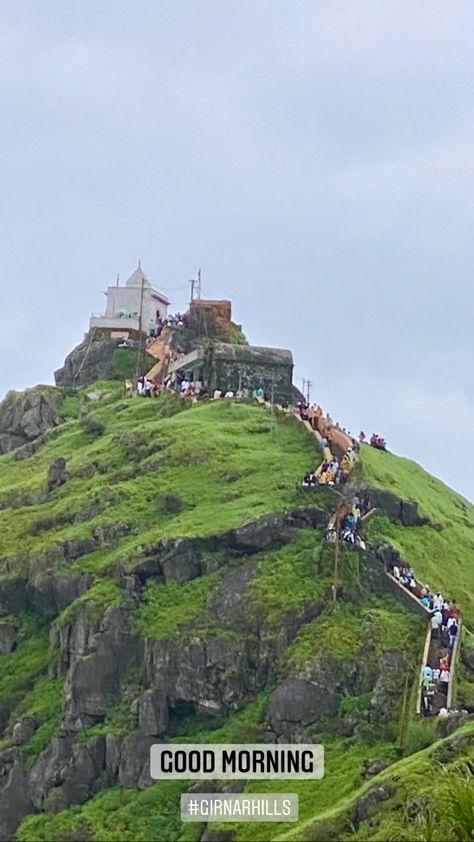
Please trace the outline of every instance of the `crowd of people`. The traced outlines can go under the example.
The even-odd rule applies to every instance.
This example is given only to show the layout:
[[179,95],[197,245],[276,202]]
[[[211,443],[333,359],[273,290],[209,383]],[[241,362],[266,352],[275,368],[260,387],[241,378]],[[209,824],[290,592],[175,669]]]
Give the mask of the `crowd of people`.
[[373,433],[370,439],[369,444],[374,448],[385,451],[387,448],[385,439],[377,434]]
[[319,471],[307,474],[303,479],[303,487],[307,487],[322,486],[326,485],[330,487],[339,486],[343,480],[343,474],[339,460],[335,456],[330,459],[324,460]]
[[[201,398],[208,397],[209,393],[208,387],[204,384],[198,381],[189,381],[185,379],[179,384],[171,384],[169,380],[163,383],[159,383],[145,376],[140,376],[137,381],[135,388],[136,394],[141,397],[157,397],[166,389],[179,392],[182,397],[191,398]],[[133,381],[126,380],[125,387],[127,393],[134,393]]]
[[[209,397],[213,400],[227,399],[246,400],[257,399],[264,402],[269,400],[269,396],[261,386],[253,390],[246,388],[239,388],[234,391],[232,388],[220,389],[216,388],[210,396],[209,388],[206,384],[199,380],[189,380],[185,374],[184,379],[176,381],[175,388],[183,397]],[[280,401],[279,405],[283,408],[287,408],[289,404],[285,401]]]
[[[162,385],[157,383],[153,380],[148,379],[145,375],[138,378],[136,385],[136,394],[142,397],[157,397],[163,389]],[[126,381],[126,389],[130,390],[130,381]]]
[[[369,443],[373,447],[382,450],[386,450],[387,448],[385,439],[377,434],[373,433],[370,438]],[[367,438],[365,432],[361,431],[359,435],[359,442],[362,444],[367,442]]]
[[[422,710],[425,715],[432,715],[435,709],[439,716],[448,716],[447,704],[448,690],[451,677],[451,656],[459,633],[459,609],[455,600],[446,600],[441,592],[434,592],[429,586],[420,584],[416,579],[411,566],[402,563],[392,565],[390,572],[399,583],[417,598],[430,614],[431,639],[436,644],[431,646],[431,655],[423,669],[422,680]],[[296,410],[302,419],[309,422],[321,434],[320,447],[327,456],[326,447],[332,455],[326,459],[318,470],[305,476],[302,483],[304,488],[313,488],[320,485],[337,486],[343,482],[357,458],[359,444],[366,441],[365,433],[361,431],[358,443],[353,439],[349,431],[334,423],[329,414],[325,415],[319,404],[312,407],[300,400]],[[365,550],[366,546],[361,535],[362,517],[370,509],[370,501],[355,495],[350,502],[340,506],[330,521],[325,533],[325,542],[334,543],[339,539],[349,546]],[[351,438],[351,443],[341,460],[331,453],[331,431],[334,427]],[[373,432],[368,444],[377,449],[386,450],[386,440]],[[436,697],[441,694],[441,705]]]
[[167,326],[173,328],[184,328],[186,321],[186,317],[180,313],[174,315],[170,315],[165,319],[159,318],[156,322],[150,325],[147,341],[147,347],[158,337],[161,335],[163,328]]
[[[329,413],[325,415],[320,405],[311,406],[303,400],[299,400],[295,410],[301,419],[308,422],[312,429],[320,433],[320,449],[324,452],[327,448],[330,454],[318,469],[305,475],[302,481],[303,488],[312,488],[320,486],[336,487],[341,485],[346,479],[357,459],[359,444],[355,438],[344,428],[334,422]],[[334,429],[344,434],[350,442],[341,458],[338,457],[331,452],[331,444],[334,438]],[[340,450],[340,443],[337,448]]]
[[[325,459],[318,470],[312,473],[307,474],[303,479],[302,484],[304,488],[319,486],[339,487],[345,481],[357,457],[355,451],[350,447],[340,461],[335,455],[328,459]],[[327,441],[324,445],[322,440],[321,445],[322,449],[327,446]]]
[[209,390],[208,385],[199,380],[191,380],[186,377],[184,377],[178,385],[181,396],[188,398],[203,398],[209,396]]
[[334,422],[329,413],[325,414],[319,403],[312,406],[306,401],[300,398],[296,406],[296,411],[303,420],[307,421],[311,424],[312,428],[318,431],[323,435],[330,436],[331,428],[343,433],[350,438],[354,446],[358,446],[358,442],[346,428],[341,426],[338,422]]
[[[441,592],[435,592],[427,585],[423,585],[418,582],[411,567],[405,564],[393,564],[389,571],[397,581],[418,599],[430,613],[431,639],[437,643],[434,648],[437,654],[428,659],[428,663],[423,667],[422,682],[422,710],[425,716],[432,715],[435,697],[439,693],[446,696],[451,675],[451,654],[459,633],[459,623],[460,613],[459,608],[455,600],[447,600]],[[443,715],[444,707],[438,712]]]
[[[434,643],[431,648],[431,655],[423,668],[422,679],[422,713],[427,716],[433,715],[435,706],[438,716],[448,716],[446,704],[435,703],[436,694],[442,694],[441,702],[447,702],[448,689],[451,678],[452,653],[459,634],[460,610],[455,600],[446,600],[442,593],[433,591],[429,586],[420,584],[415,578],[412,568],[405,564],[393,564],[389,571],[399,583],[417,598],[430,614],[431,639]],[[365,550],[366,546],[360,534],[363,516],[370,508],[369,498],[360,498],[356,493],[349,503],[341,505],[327,527],[324,540],[329,543],[335,543],[338,537],[348,545]]]
[[[229,389],[216,389],[210,394],[208,385],[200,380],[192,379],[183,372],[179,373],[174,379],[169,376],[162,383],[158,383],[154,380],[144,376],[139,377],[135,385],[131,380],[125,380],[125,391],[130,395],[135,391],[139,397],[156,397],[165,389],[171,390],[186,398],[202,399],[209,397],[213,400],[226,399],[247,400],[256,399],[260,401],[268,401],[269,397],[261,385],[253,390],[242,388],[235,390]],[[288,408],[288,401],[282,400],[278,404],[283,408]]]
[[[423,668],[422,681],[422,708],[424,716],[429,716],[433,714],[435,696],[438,692],[447,698],[449,684],[451,675],[450,670],[450,659],[448,653],[445,653],[438,658],[436,665],[432,666],[428,664]],[[441,711],[448,711],[443,705],[439,712],[442,715]]]
[[363,522],[362,517],[369,510],[370,506],[368,498],[362,498],[356,493],[349,503],[345,503],[339,506],[334,516],[330,521],[325,533],[325,541],[328,543],[335,543],[339,537],[342,542],[352,547],[364,550],[366,549],[366,545],[362,537],[361,532]]
[[407,564],[399,565],[393,564],[389,571],[399,583],[412,593],[431,614],[432,638],[446,637],[450,646],[454,645],[454,641],[457,634],[457,620],[459,616],[459,609],[455,601],[446,601],[440,592],[435,593],[428,585],[422,585],[416,580],[412,568]]
[[[393,577],[416,598],[430,613],[431,638],[438,641],[437,654],[424,666],[422,676],[422,711],[427,717],[433,714],[436,694],[441,694],[446,698],[451,676],[451,654],[459,632],[459,609],[455,600],[446,600],[440,592],[435,593],[429,586],[419,584],[410,565],[394,563],[389,570]],[[295,411],[322,435],[320,446],[324,453],[327,447],[332,456],[325,458],[319,470],[305,476],[301,485],[306,488],[321,486],[337,487],[344,482],[357,459],[359,445],[349,432],[334,423],[329,414],[325,415],[319,405],[310,408],[304,401],[300,401]],[[325,542],[334,543],[339,539],[348,546],[365,550],[366,546],[361,534],[362,519],[370,507],[370,500],[355,494],[349,503],[345,503],[338,507],[325,532]],[[249,389],[230,390],[215,389],[211,399],[218,400],[227,398],[269,400],[263,387],[257,387],[252,394]],[[190,380],[185,377],[173,385],[183,397],[209,397],[209,390],[207,385],[198,380]],[[340,460],[330,452],[332,426],[345,434],[351,439],[351,443]],[[137,380],[136,391],[140,397],[157,397],[165,387],[143,376]],[[371,446],[386,450],[385,440],[373,433],[370,442]],[[443,706],[438,710],[439,716],[448,715],[447,707]],[[362,431],[358,439],[361,443],[365,441],[365,435]],[[126,381],[126,387],[133,389],[133,381]],[[178,314],[175,318],[178,322],[182,318]]]
[[[249,400],[252,395],[249,389],[245,388],[236,390],[235,392],[231,389],[223,390],[225,389],[215,389],[212,396],[213,400],[234,398],[238,400]],[[254,391],[253,397],[256,396]]]

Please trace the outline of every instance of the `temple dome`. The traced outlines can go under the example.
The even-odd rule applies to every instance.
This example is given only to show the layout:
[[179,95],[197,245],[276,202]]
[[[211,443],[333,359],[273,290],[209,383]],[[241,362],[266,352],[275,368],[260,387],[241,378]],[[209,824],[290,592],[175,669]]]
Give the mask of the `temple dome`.
[[152,287],[148,279],[143,271],[141,266],[141,262],[139,260],[137,268],[126,281],[126,287],[142,287],[142,283],[144,287]]

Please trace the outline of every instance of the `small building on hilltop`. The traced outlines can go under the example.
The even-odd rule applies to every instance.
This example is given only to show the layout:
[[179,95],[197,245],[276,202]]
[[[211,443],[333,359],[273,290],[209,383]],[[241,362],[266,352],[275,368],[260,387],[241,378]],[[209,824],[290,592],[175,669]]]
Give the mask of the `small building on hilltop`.
[[189,310],[186,316],[187,325],[198,335],[218,339],[225,342],[231,338],[232,327],[239,327],[232,324],[232,309],[230,300],[195,299],[191,301]]
[[139,260],[137,268],[128,279],[124,286],[109,286],[106,292],[107,300],[105,314],[90,316],[90,329],[108,334],[111,338],[122,339],[127,339],[141,331],[148,334],[153,332],[167,317],[169,302],[167,298],[153,287],[143,271]]
[[217,389],[236,392],[240,390],[247,390],[251,393],[258,388],[263,388],[265,392],[277,402],[292,399],[293,356],[290,350],[211,341],[202,344],[194,350],[171,363],[168,370],[169,374],[178,378],[205,383],[211,393]]

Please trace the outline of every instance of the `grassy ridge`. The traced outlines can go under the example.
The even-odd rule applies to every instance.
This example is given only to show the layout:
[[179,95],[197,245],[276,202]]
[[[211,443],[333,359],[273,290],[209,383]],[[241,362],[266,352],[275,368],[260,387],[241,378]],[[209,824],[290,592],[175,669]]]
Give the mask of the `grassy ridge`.
[[[99,550],[74,563],[75,569],[99,571],[120,557],[132,554],[137,547],[164,537],[205,534],[233,527],[248,519],[301,502],[301,493],[297,488],[300,476],[320,460],[312,436],[291,418],[282,417],[275,421],[263,407],[225,402],[196,406],[192,410],[162,417],[182,408],[185,403],[168,395],[162,400],[131,399],[112,402],[107,394],[103,405],[99,402],[93,407],[94,417],[105,424],[105,433],[98,438],[85,433],[77,421],[67,421],[60,436],[46,445],[31,459],[16,463],[12,454],[0,459],[0,500],[20,503],[0,511],[3,557],[43,553],[56,542],[89,537],[95,528],[125,522],[130,528],[130,534],[115,552]],[[66,455],[70,481],[37,505],[21,506],[22,495],[29,493],[44,494],[47,469],[53,458]],[[106,508],[90,520],[82,520],[92,500],[108,500]],[[47,517],[60,524],[31,534],[31,526]],[[168,511],[166,503],[172,497],[176,502],[176,511]]]
[[[298,486],[301,475],[320,460],[313,438],[291,418],[272,418],[263,406],[224,402],[190,407],[183,401],[167,394],[158,400],[124,398],[117,383],[99,383],[65,399],[62,409],[63,423],[56,436],[29,459],[18,462],[12,453],[0,458],[0,521],[1,547],[0,578],[16,578],[21,567],[62,542],[90,537],[96,529],[126,522],[130,532],[113,548],[104,547],[64,565],[64,573],[76,569],[94,573],[93,586],[52,622],[59,625],[70,622],[81,604],[87,604],[89,613],[100,614],[123,599],[123,592],[107,574],[117,559],[129,563],[145,544],[167,537],[204,534],[230,528],[257,516],[307,501]],[[20,624],[16,649],[0,658],[0,703],[10,714],[11,724],[23,717],[33,716],[40,724],[25,749],[31,763],[49,741],[58,727],[62,703],[62,682],[45,675],[56,653],[49,647],[47,626],[38,617],[26,615],[18,618],[3,618],[3,622]],[[151,585],[138,618],[144,633],[174,635],[202,606],[206,593],[215,577],[189,584],[189,595],[172,584],[165,591]],[[48,494],[46,488],[47,470],[53,459],[66,456],[69,482]],[[88,433],[81,420],[86,413],[105,428],[99,436]],[[111,711],[109,730],[123,730],[125,720],[117,700],[117,711]],[[86,395],[100,391],[100,399],[92,401]],[[196,588],[203,591],[202,600],[196,599]],[[8,746],[11,741],[7,736],[1,745]]]
[[474,566],[472,562],[474,555],[474,506],[458,494],[433,477],[412,461],[380,451],[366,445],[361,448],[363,479],[367,484],[387,489],[404,498],[416,500],[419,504],[421,513],[429,517],[431,521],[442,526],[441,531],[434,530],[428,526],[407,528],[389,522],[385,517],[377,516],[370,526],[370,534],[385,536],[413,565],[418,577],[436,590],[440,589],[446,597],[457,599],[461,607],[464,619],[469,625],[474,626]]
[[[90,536],[96,528],[125,522],[130,532],[113,548],[104,547],[68,563],[67,568],[93,572],[94,585],[53,622],[69,622],[82,603],[99,613],[124,597],[109,573],[117,559],[132,568],[142,547],[166,537],[202,535],[234,527],[255,517],[309,501],[298,485],[302,475],[319,461],[313,437],[292,418],[273,418],[264,407],[223,401],[186,408],[186,404],[168,395],[158,401],[124,398],[119,387],[106,382],[85,390],[65,400],[61,433],[29,460],[17,463],[11,455],[0,458],[0,500],[11,500],[13,507],[0,510],[3,557],[44,552],[56,542]],[[436,797],[445,784],[433,752],[447,743],[419,750],[433,736],[410,731],[407,743],[411,756],[396,760],[397,710],[384,731],[368,722],[358,737],[343,736],[340,719],[352,710],[370,713],[370,692],[343,698],[340,711],[314,739],[324,742],[327,773],[322,781],[293,783],[291,789],[300,795],[300,822],[296,825],[235,824],[236,842],[291,839],[420,839],[406,820],[404,805],[424,787]],[[257,618],[269,637],[278,636],[288,612],[300,610],[308,601],[322,605],[318,619],[304,625],[275,666],[275,681],[302,669],[318,654],[330,653],[342,671],[364,661],[374,666],[381,654],[396,645],[404,651],[411,664],[417,663],[424,632],[418,620],[393,601],[361,595],[334,605],[328,602],[327,588],[332,567],[317,530],[301,530],[291,544],[255,558],[256,573],[248,588],[246,607],[249,617]],[[472,555],[474,507],[410,461],[362,447],[362,481],[419,502],[421,511],[444,528],[438,532],[427,526],[407,529],[378,516],[370,524],[371,534],[391,540],[413,564],[419,577],[460,600],[465,618],[474,620]],[[182,825],[178,813],[179,797],[187,782],[160,782],[145,790],[113,788],[105,790],[87,802],[54,815],[42,814],[25,819],[16,835],[19,842],[63,842],[69,838],[97,842],[197,842],[204,828],[197,824]],[[62,683],[44,674],[52,657],[44,627],[24,617],[30,635],[23,635],[15,652],[0,658],[0,697],[13,700],[13,717],[37,715],[43,723],[26,748],[32,760],[48,741],[59,723]],[[169,638],[209,632],[227,633],[207,611],[209,597],[238,559],[229,558],[219,571],[184,584],[149,582],[137,612],[138,627],[145,637]],[[257,742],[265,738],[264,712],[273,684],[217,730],[204,730],[196,717],[181,722],[178,742]],[[355,834],[347,819],[355,801],[373,785],[388,779],[397,782],[397,796],[380,807],[382,826],[363,824]],[[70,482],[34,505],[23,505],[24,494],[44,493],[47,467],[56,456],[67,456]],[[83,743],[91,735],[130,730],[130,698],[116,700],[103,723],[78,736]],[[372,782],[363,781],[361,765],[370,758],[385,759],[391,766]],[[103,433],[93,436],[78,419],[86,411],[105,427]],[[248,784],[248,791],[286,791],[287,781]],[[103,391],[99,401],[88,401],[86,392]],[[99,510],[88,519],[82,518],[93,504]],[[32,522],[45,527],[30,531]],[[321,504],[322,495],[310,499]]]

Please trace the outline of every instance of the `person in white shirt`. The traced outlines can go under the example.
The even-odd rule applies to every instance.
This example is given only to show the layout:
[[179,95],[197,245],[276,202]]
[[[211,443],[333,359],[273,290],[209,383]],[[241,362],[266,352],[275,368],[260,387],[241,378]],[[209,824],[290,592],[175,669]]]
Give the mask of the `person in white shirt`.
[[434,596],[433,603],[433,608],[436,610],[440,610],[443,606],[444,599],[442,594],[439,593]]
[[437,610],[432,614],[431,621],[432,636],[435,638],[439,637],[443,619],[441,611]]
[[443,688],[447,693],[447,690],[450,678],[450,674],[449,670],[445,669],[443,669],[440,673],[440,684],[444,686]]

